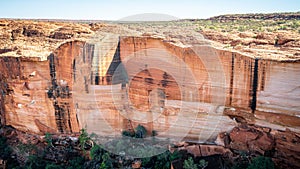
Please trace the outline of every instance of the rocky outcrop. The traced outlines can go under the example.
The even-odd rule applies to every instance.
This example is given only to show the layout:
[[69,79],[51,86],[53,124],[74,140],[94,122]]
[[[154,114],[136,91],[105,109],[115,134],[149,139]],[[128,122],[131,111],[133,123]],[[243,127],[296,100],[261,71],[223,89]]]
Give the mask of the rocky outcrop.
[[275,143],[273,136],[270,133],[271,129],[266,129],[250,127],[241,128],[235,127],[230,133],[230,139],[231,141],[229,147],[234,150],[247,151],[251,151],[259,153],[262,155],[266,155],[265,153],[274,149]]
[[190,145],[188,146],[179,148],[179,150],[185,150],[189,153],[195,156],[196,157],[204,157],[216,155],[224,155],[232,157],[233,153],[228,149],[223,147],[224,146],[208,145]]
[[196,157],[204,157],[216,155],[221,155],[231,160],[236,159],[241,152],[246,154],[259,155],[267,156],[272,158],[275,163],[282,168],[299,168],[299,145],[299,135],[296,133],[288,130],[286,131],[279,131],[264,127],[252,126],[246,125],[242,125],[234,128],[231,132],[226,134],[230,137],[223,139],[223,144],[225,142],[229,143],[225,145],[198,145],[186,143],[182,144],[177,144],[175,148],[171,148],[171,151],[178,150],[182,150]]
[[300,158],[299,151],[299,146],[300,140],[299,133],[292,132],[288,130],[286,131],[279,131],[275,132],[275,149],[274,160],[284,168],[284,167],[289,168],[299,168],[300,166],[300,162],[299,164]]
[[235,150],[256,153],[274,158],[274,160],[279,166],[287,168],[296,168],[300,167],[299,159],[300,159],[298,146],[299,142],[299,136],[297,133],[289,131],[281,131],[273,130],[269,128],[249,126],[244,126],[242,127],[237,127],[233,129],[230,133],[230,137],[231,141],[230,145],[230,149]]
[[89,24],[80,24],[64,22],[51,22],[39,21],[41,22],[26,20],[18,20],[0,19],[0,56],[25,57],[32,58],[34,57],[44,62],[50,54],[52,52],[57,48],[68,40],[78,40],[82,38],[86,40],[88,38],[94,33],[90,28]]

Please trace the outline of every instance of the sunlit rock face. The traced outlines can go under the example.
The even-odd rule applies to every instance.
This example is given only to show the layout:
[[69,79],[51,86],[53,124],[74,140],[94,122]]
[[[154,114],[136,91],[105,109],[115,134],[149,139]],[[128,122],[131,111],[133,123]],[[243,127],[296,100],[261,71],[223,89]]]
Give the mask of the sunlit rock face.
[[[39,61],[32,59],[28,59],[4,57],[0,58],[1,70],[1,124],[10,125],[20,130],[36,133],[55,132],[68,133],[77,132],[82,128],[87,128],[88,131],[103,135],[120,135],[120,131],[131,129],[141,123],[150,130],[157,130],[160,137],[182,138],[202,142],[216,137],[219,132],[228,131],[236,126],[236,122],[223,114],[224,106],[232,107],[230,117],[242,118],[249,122],[276,129],[283,129],[287,127],[294,131],[299,131],[300,122],[299,117],[299,76],[300,62],[283,62],[250,58],[238,53],[215,49],[207,46],[198,51],[187,46],[180,46],[159,38],[145,37],[109,37],[110,43],[104,48],[100,44],[77,41],[68,42],[62,45],[50,54],[47,61]],[[219,62],[221,68],[208,63]],[[215,60],[205,60],[206,57]],[[242,114],[235,110],[242,110]],[[214,75],[220,76],[216,79]]]
[[[1,91],[2,91],[3,106],[4,110],[3,114],[5,118],[5,125],[11,125],[16,128],[24,131],[35,132],[39,132],[40,130],[38,126],[41,124],[41,126],[53,126],[55,131],[54,110],[50,100],[47,99],[46,92],[48,84],[48,80],[50,79],[49,70],[49,64],[46,62],[37,62],[33,60],[24,60],[20,58],[1,58],[1,62],[2,86],[4,86]],[[32,73],[37,70],[41,70],[37,73]],[[35,76],[30,76],[30,74],[35,74]]]
[[66,63],[69,59],[72,63],[73,58],[80,52],[79,47],[84,45],[77,42],[70,42],[61,46],[49,56],[47,61],[35,61],[34,59],[10,58],[1,58],[2,65],[1,69],[5,82],[6,89],[1,90],[5,93],[4,98],[4,103],[6,125],[11,125],[19,130],[37,133],[54,132],[75,132],[79,131],[76,117],[72,102],[70,91],[72,90],[72,65]]

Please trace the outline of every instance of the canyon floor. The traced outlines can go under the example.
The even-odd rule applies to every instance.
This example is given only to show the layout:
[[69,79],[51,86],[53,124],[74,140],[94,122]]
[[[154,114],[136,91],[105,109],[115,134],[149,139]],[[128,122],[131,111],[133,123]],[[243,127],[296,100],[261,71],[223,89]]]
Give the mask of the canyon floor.
[[[37,165],[31,157],[32,153],[56,166],[62,164],[71,165],[68,161],[76,160],[69,156],[82,156],[83,160],[75,165],[83,165],[87,168],[99,166],[103,163],[102,157],[109,156],[114,159],[111,166],[152,167],[149,161],[161,160],[159,155],[144,161],[141,157],[134,158],[132,154],[154,153],[162,147],[169,149],[168,152],[184,152],[181,160],[170,160],[172,155],[165,154],[168,160],[163,162],[175,168],[182,168],[184,159],[191,157],[198,160],[208,160],[208,168],[215,168],[214,159],[219,160],[217,168],[225,165],[229,167],[252,160],[257,156],[264,156],[272,159],[279,168],[300,168],[300,162],[300,79],[300,13],[294,13],[225,15],[204,19],[191,19],[163,22],[120,22],[98,21],[40,20],[0,19],[0,128],[1,139],[7,137],[11,155],[4,154],[5,149],[1,146],[0,162],[17,163],[23,165],[46,166],[45,161]],[[157,149],[153,150],[146,146],[152,141],[134,144],[127,140],[114,141],[114,137],[122,138],[121,133],[128,135],[134,134],[140,136],[140,123],[148,131],[145,135],[163,140]],[[114,155],[106,154],[95,144],[108,145],[108,151],[116,151]],[[90,134],[98,134],[94,141],[82,129]],[[96,151],[101,152],[100,160],[93,157]],[[128,158],[122,157],[123,153],[130,154]],[[139,153],[135,147],[142,147]],[[124,150],[127,145],[131,152]],[[42,157],[37,155],[43,151]]]

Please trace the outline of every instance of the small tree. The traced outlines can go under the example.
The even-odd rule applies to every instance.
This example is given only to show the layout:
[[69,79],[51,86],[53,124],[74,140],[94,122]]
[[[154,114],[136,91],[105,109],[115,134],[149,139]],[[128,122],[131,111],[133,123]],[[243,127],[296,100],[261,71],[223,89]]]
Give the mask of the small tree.
[[81,129],[80,131],[81,133],[79,137],[79,142],[81,149],[85,151],[87,142],[91,140],[90,139],[88,135],[88,134],[85,129]]

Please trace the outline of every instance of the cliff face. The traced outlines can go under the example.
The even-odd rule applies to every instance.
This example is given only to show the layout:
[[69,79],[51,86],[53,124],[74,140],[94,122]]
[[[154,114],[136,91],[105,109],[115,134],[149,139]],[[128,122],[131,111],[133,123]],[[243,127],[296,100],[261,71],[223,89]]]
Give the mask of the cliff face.
[[[231,52],[223,50],[215,50],[218,57],[217,61],[221,63],[223,71],[218,73],[225,75],[225,83],[221,87],[225,93],[225,107],[232,107],[230,111],[225,110],[225,114],[239,122],[259,125],[277,130],[284,130],[288,128],[299,133],[299,103],[296,101],[299,96],[297,92],[299,82],[296,77],[299,71],[299,62],[281,62],[272,60],[256,59],[248,57],[236,52]],[[161,57],[158,53],[151,54],[151,49],[164,50],[175,57],[182,59],[186,65],[191,68],[196,80],[201,82],[197,89],[198,94],[192,94],[181,93],[182,85],[188,85],[189,79],[182,84],[178,84],[172,74],[175,70],[166,68],[168,65],[161,59],[157,62],[152,62],[160,66],[148,65],[148,69],[136,74],[127,74],[134,77],[130,83],[129,90],[129,97],[134,108],[146,110],[151,109],[151,93],[154,86],[162,91],[167,100],[166,103],[162,103],[159,107],[163,108],[163,116],[159,116],[153,123],[144,123],[148,128],[157,130],[161,132],[167,130],[171,126],[175,128],[177,132],[168,134],[174,136],[181,135],[185,132],[182,127],[177,128],[176,125],[182,125],[183,117],[180,122],[175,119],[181,116],[178,113],[188,114],[186,112],[178,110],[184,104],[189,104],[181,101],[198,101],[211,105],[216,104],[215,98],[220,94],[212,90],[219,90],[212,86],[212,83],[208,73],[217,70],[213,67],[205,66],[204,62],[190,48],[181,48],[175,45],[169,43],[165,43],[161,40],[150,38],[145,38],[130,37],[126,38],[121,38],[121,59],[125,61],[132,57],[136,60],[140,57],[144,57],[148,54],[151,57],[158,55]],[[202,105],[191,108],[199,111],[193,127],[185,139],[200,140],[207,137],[208,132],[215,137],[218,132],[231,130],[235,124],[222,115],[212,117],[204,115],[201,111],[207,112],[206,105]],[[164,75],[170,77],[166,86],[162,84]],[[139,66],[136,64],[128,64],[127,69],[132,69],[132,65]],[[189,93],[189,89],[185,88],[185,92]],[[208,131],[217,128],[215,132]],[[212,123],[207,124],[206,120]],[[164,70],[173,70],[169,72]],[[154,119],[151,116],[149,120]],[[285,86],[283,90],[281,86]],[[294,91],[292,95],[290,91]],[[177,68],[180,67],[178,63]],[[151,67],[158,69],[151,69]]]
[[[23,60],[20,58],[5,58],[5,57],[1,59],[2,66],[1,72],[3,79],[5,88],[2,90],[4,94],[3,96],[4,100],[4,105],[6,125],[10,125],[15,126],[21,130],[34,132],[39,131],[36,124],[34,116],[40,117],[42,122],[47,124],[47,125],[51,126],[52,109],[46,109],[49,107],[47,102],[44,98],[45,94],[45,90],[47,86],[47,82],[43,79],[49,77],[48,70],[47,72],[48,64],[45,62],[41,62],[29,61],[25,59]],[[34,73],[34,69],[40,69],[42,70],[46,68],[46,71],[42,71],[38,74]],[[35,77],[29,75],[32,74],[36,74]],[[44,115],[49,115],[49,119]]]
[[[2,115],[6,117],[2,124],[11,125],[23,131],[42,132],[46,130],[64,132],[75,132],[85,125],[78,125],[90,123],[77,120],[76,112],[80,103],[74,101],[73,92],[77,97],[84,88],[85,93],[95,92],[98,86],[93,67],[95,58],[100,56],[94,54],[94,46],[78,41],[64,43],[50,55],[47,61],[42,62],[29,59],[2,57],[0,61],[1,65],[2,87],[1,104],[6,113],[2,109]],[[300,66],[299,62],[282,62],[254,59],[239,54],[221,50],[216,50],[225,78],[225,82],[223,86],[225,92],[225,106],[240,109],[248,113],[247,117],[237,114],[243,118],[252,122],[264,125],[272,124],[276,127],[287,126],[295,131],[299,131],[299,83],[298,79]],[[163,99],[176,101],[199,102],[214,104],[213,94],[209,72],[210,67],[206,67],[193,50],[176,46],[158,39],[147,37],[122,37],[120,43],[119,48],[114,50],[121,55],[110,53],[111,63],[97,71],[106,71],[106,75],[101,77],[104,84],[117,83],[113,81],[113,72],[117,69],[122,60],[125,61],[132,56],[137,57],[146,56],[145,51],[152,55],[148,50],[153,49],[165,51],[175,57],[185,61],[177,65],[178,66],[183,63],[190,67],[195,78],[202,85],[197,86],[196,93],[191,93],[192,89],[181,87],[189,84],[189,79],[178,82],[178,74],[172,76],[174,68],[163,68],[168,66],[162,60],[154,61],[136,74],[131,74],[130,70],[127,73],[130,80],[125,88],[120,88],[119,94],[127,94],[132,106],[147,113],[154,106],[163,108],[163,112],[168,114],[169,109],[176,110],[172,102],[164,103]],[[161,93],[159,98],[157,92],[152,93],[153,89],[158,89]],[[92,95],[97,100],[101,100],[100,96]],[[111,106],[117,103],[110,99]],[[148,100],[152,94],[154,102]],[[130,65],[124,64],[125,68],[130,69]],[[113,106],[111,111],[118,112]],[[96,105],[101,105],[98,101],[94,101]],[[237,115],[232,111],[230,115]],[[205,107],[200,110],[205,111]],[[179,74],[183,76],[187,74]]]
[[[247,109],[245,110],[262,111],[283,114],[294,116],[296,117],[299,110],[299,105],[298,101],[299,95],[299,80],[295,77],[299,77],[299,68],[300,64],[298,61],[284,62],[261,59],[253,59],[236,52],[231,52],[224,50],[215,49],[218,57],[216,61],[220,62],[222,66],[222,71],[226,81],[222,87],[226,90],[226,106]],[[170,45],[170,43],[164,43],[160,40],[149,38],[125,38],[121,39],[121,59],[125,61],[127,56],[133,57],[132,56],[134,52],[137,57],[144,57],[138,51],[145,51],[152,48],[165,50],[175,56],[183,60],[185,64],[192,68],[192,72],[197,80],[205,83],[199,86],[199,98],[194,98],[193,101],[198,101],[210,103],[211,93],[211,87],[206,88],[203,86],[209,86],[211,82],[209,78],[209,69],[216,69],[207,66],[201,61],[201,57],[197,57],[194,51],[189,48],[181,48],[175,45]],[[157,80],[162,80],[162,76],[158,76]],[[135,90],[148,90],[143,88],[138,88]],[[150,78],[145,75],[144,79]],[[164,65],[159,65],[163,69]],[[178,99],[178,97],[174,97],[173,99]],[[151,85],[150,81],[148,84]]]

